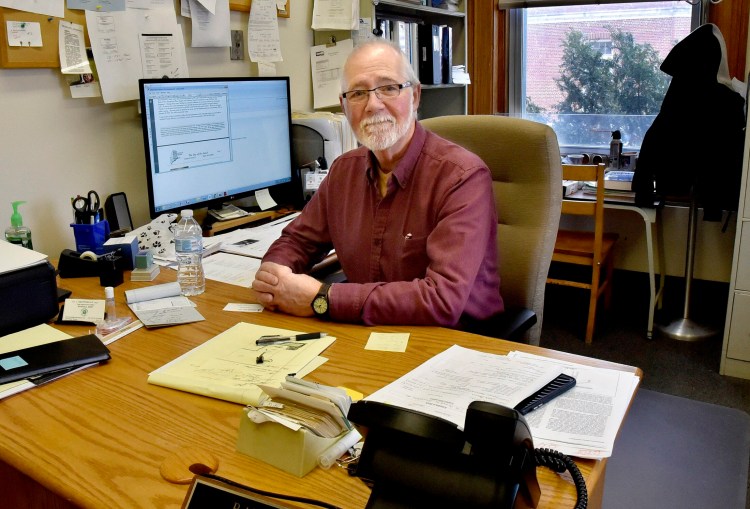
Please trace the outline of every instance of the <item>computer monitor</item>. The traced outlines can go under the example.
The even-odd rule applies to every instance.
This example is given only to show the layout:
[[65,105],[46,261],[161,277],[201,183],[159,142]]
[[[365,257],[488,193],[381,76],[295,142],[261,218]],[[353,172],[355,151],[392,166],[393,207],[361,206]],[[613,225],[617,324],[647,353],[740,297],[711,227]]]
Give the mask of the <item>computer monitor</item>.
[[285,184],[292,180],[292,154],[290,89],[288,77],[232,77],[225,78],[140,79],[139,84],[147,173],[150,217],[154,218],[163,213],[203,207],[219,209],[226,203],[248,196],[257,190]]

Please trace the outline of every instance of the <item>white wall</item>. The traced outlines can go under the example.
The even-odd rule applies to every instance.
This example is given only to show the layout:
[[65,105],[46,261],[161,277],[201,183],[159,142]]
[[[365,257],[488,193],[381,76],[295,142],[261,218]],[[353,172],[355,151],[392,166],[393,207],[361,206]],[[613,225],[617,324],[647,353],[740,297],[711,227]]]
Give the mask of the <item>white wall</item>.
[[[68,88],[58,69],[0,69],[0,225],[3,230],[10,225],[11,201],[26,200],[20,209],[26,226],[31,227],[35,249],[56,258],[63,248],[76,248],[71,224],[73,216],[70,197],[96,189],[103,199],[113,192],[126,192],[134,224],[141,225],[149,221],[142,130],[136,101],[104,105],[101,99],[70,99]],[[292,109],[311,112],[312,104],[309,51],[313,38],[310,28],[312,0],[296,0],[291,4],[291,18],[279,18],[283,62],[277,65],[278,74],[291,76]],[[247,58],[241,61],[229,61],[229,48],[187,48],[190,77],[257,75],[257,67]],[[240,30],[247,38],[247,14],[232,11],[230,28]],[[190,44],[190,23],[183,24],[186,44]]]
[[[28,200],[21,210],[25,225],[31,227],[35,249],[56,258],[62,249],[75,247],[72,229],[69,225],[73,217],[69,198],[95,188],[103,198],[114,192],[126,192],[134,224],[139,226],[148,222],[145,163],[140,119],[135,101],[106,105],[99,99],[71,100],[64,80],[57,69],[0,69],[0,228],[10,225],[11,200]],[[312,0],[294,0],[291,4],[291,18],[279,18],[284,62],[277,65],[279,74],[291,76],[292,105],[295,110],[312,111],[309,49],[313,42],[311,23]],[[734,234],[734,219],[728,231],[722,235],[716,223],[700,222],[695,277],[702,279],[729,281]],[[641,217],[631,212],[607,211],[607,228],[621,233],[616,259],[617,268],[647,271],[644,230]],[[229,48],[187,48],[190,75],[194,77],[256,75],[257,69],[249,60],[229,61]],[[684,275],[685,245],[687,218],[686,209],[675,208],[665,210],[667,274]],[[247,13],[231,12],[231,26],[247,34]],[[186,43],[190,45],[190,23],[183,23]]]

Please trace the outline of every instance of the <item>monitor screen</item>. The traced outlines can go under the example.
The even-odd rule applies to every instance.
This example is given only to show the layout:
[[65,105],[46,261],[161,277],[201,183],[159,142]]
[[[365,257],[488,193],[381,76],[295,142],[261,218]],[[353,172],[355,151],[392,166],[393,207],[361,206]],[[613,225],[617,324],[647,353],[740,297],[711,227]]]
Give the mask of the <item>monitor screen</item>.
[[222,204],[250,195],[256,190],[287,183],[292,180],[291,111],[288,77],[244,77],[228,78],[143,79],[139,83],[147,172],[150,216],[154,218],[163,213],[203,207],[221,208]]

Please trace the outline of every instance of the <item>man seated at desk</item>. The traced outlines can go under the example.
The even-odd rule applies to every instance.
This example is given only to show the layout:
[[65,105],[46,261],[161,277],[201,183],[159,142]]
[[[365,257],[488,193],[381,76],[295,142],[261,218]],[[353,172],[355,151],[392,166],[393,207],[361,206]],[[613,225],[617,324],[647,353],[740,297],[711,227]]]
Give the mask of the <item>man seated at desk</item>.
[[[389,43],[378,39],[355,48],[344,66],[340,104],[362,147],[341,155],[299,217],[290,224],[266,254],[253,283],[259,302],[268,308],[299,316],[318,316],[338,321],[368,324],[408,324],[456,327],[486,319],[504,310],[497,267],[496,216],[489,169],[478,156],[426,130],[415,120],[422,87],[404,53]],[[304,273],[325,255],[334,247],[347,281],[329,286]]]

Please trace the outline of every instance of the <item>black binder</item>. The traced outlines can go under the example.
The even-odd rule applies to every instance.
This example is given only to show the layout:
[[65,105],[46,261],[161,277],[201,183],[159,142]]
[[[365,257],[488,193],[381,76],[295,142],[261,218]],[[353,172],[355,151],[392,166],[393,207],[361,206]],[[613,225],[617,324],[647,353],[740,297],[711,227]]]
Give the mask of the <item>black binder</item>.
[[446,25],[441,27],[441,56],[442,78],[442,84],[453,84],[452,75],[452,28]]
[[440,25],[424,24],[420,24],[418,30],[418,41],[420,53],[419,80],[424,84],[442,84],[442,79],[441,43],[440,41],[442,33]]
[[108,349],[95,334],[68,339],[10,352],[0,355],[0,384],[21,380],[36,376],[104,361],[110,359],[110,353]]

